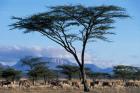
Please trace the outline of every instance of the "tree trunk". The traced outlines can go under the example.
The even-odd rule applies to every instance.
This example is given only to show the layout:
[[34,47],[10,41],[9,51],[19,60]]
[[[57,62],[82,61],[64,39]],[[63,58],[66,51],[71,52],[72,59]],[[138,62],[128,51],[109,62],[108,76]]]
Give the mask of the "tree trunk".
[[46,76],[44,74],[44,82],[46,86],[47,79],[46,81]]
[[83,86],[84,84],[84,90],[85,92],[89,92],[90,91],[89,87],[87,83],[85,72],[84,68],[82,67],[80,67],[81,74],[82,82]]
[[81,72],[79,72],[79,76],[80,82],[82,80],[81,77]]
[[16,76],[13,76],[12,81],[14,85],[15,77]]
[[72,76],[70,75],[68,75],[68,79],[71,80],[72,78]]
[[57,74],[56,79],[59,80],[59,74],[57,70]]
[[34,87],[35,83],[35,79],[34,76],[32,80],[34,82],[32,82]]

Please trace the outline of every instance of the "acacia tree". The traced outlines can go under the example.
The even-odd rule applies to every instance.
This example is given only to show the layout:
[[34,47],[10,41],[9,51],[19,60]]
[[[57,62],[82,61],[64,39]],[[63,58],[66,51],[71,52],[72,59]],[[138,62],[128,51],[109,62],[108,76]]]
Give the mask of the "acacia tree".
[[114,66],[113,70],[114,74],[115,77],[120,78],[124,80],[126,79],[130,79],[134,78],[135,74],[138,72],[138,68],[136,67],[130,66],[120,65],[116,65],[118,66]]
[[58,65],[57,68],[59,68],[61,73],[62,73],[68,76],[68,79],[71,80],[73,76],[77,74],[79,72],[79,68],[77,66],[67,65]]
[[42,78],[43,76],[44,82],[45,86],[47,82],[47,79],[51,77],[52,79],[54,74],[55,75],[52,70],[48,68],[49,67],[43,64],[42,65],[38,65],[34,67],[33,72],[37,74],[36,75],[37,77],[41,77]]
[[[34,32],[38,32],[55,42],[61,46],[74,57],[80,68],[80,70],[84,86],[84,91],[89,91],[89,89],[86,83],[86,78],[84,68],[85,51],[88,43],[91,42],[95,41],[98,39],[105,40],[103,41],[108,41],[108,38],[105,36],[109,34],[115,34],[109,30],[115,28],[111,25],[116,22],[115,21],[116,18],[124,18],[129,17],[126,13],[125,9],[120,7],[111,5],[109,6],[103,6],[87,7],[80,5],[63,5],[65,6],[60,6],[50,7],[50,8],[47,12],[35,14],[24,18],[18,17],[14,17],[12,18],[16,20],[16,22],[10,25],[14,28],[11,29],[25,29],[24,33]],[[77,43],[81,44],[81,46],[77,48]],[[80,51],[80,57],[78,57],[79,52],[76,51]]]
[[20,78],[21,72],[21,71],[16,70],[12,68],[7,68],[3,70],[2,73],[2,77],[6,79],[7,80],[11,80],[14,84],[14,82],[16,78]]
[[140,80],[140,68],[139,67],[135,67],[137,68],[137,73],[136,71],[133,75],[133,79],[135,79]]
[[24,66],[28,66],[30,71],[31,70],[36,66],[39,65],[46,65],[47,62],[42,61],[40,57],[26,57],[21,59],[20,60],[20,61],[23,67]]
[[[22,58],[20,61],[23,67],[24,66],[28,66],[29,67],[28,72],[27,74],[32,78],[33,84],[34,86],[35,82],[35,81],[40,74],[44,74],[48,72],[47,71],[48,67],[45,65],[49,62],[44,62],[43,59],[42,61],[40,57],[24,57],[26,58]],[[44,78],[45,83],[46,83],[46,79]],[[44,77],[46,76],[45,74]]]
[[46,80],[50,72],[50,71],[47,66],[43,65],[38,65],[33,68],[34,69],[29,70],[27,74],[31,77],[33,81],[33,85],[35,85],[35,80],[37,80],[37,78],[42,77],[43,77],[44,81],[44,83],[45,85],[47,81]]

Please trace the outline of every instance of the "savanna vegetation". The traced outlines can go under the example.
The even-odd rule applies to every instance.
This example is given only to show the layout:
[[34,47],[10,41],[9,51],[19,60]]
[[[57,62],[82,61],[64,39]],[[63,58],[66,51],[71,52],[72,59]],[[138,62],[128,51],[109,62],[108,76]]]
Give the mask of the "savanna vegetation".
[[[59,65],[55,68],[57,69],[50,69],[48,65],[49,62],[42,61],[40,58],[36,57],[26,57],[20,60],[20,63],[21,61],[23,68],[24,66],[28,67],[28,70],[24,71],[19,71],[13,68],[9,67],[4,68],[0,68],[0,76],[2,81],[0,81],[0,84],[2,87],[6,84],[13,84],[17,87],[24,87],[27,89],[22,91],[23,93],[26,92],[26,93],[29,92],[30,93],[34,92],[34,93],[38,91],[38,92],[42,93],[46,92],[51,93],[66,92],[71,93],[78,92],[82,93],[81,86],[81,85],[83,82],[81,78],[81,75],[80,70],[78,65]],[[85,68],[85,72],[87,79],[88,82],[87,83],[91,90],[91,93],[94,92],[101,93],[99,92],[106,93],[130,93],[133,91],[135,92],[133,93],[138,93],[140,85],[140,73],[140,69],[139,67],[127,66],[123,65],[113,66],[113,73],[106,73],[94,72],[90,69],[89,68]],[[23,76],[25,78],[26,75],[26,79],[22,80]],[[66,86],[70,86],[69,87],[67,90]],[[56,92],[55,88],[56,86],[57,90]],[[43,87],[40,91],[41,86]],[[39,81],[43,81],[42,83]],[[21,91],[21,90],[17,90],[17,91]]]
[[[74,57],[78,65],[79,70],[80,72],[80,76],[84,86],[84,91],[86,92],[90,91],[90,89],[87,83],[87,80],[85,68],[85,53],[87,46],[90,42],[94,42],[98,40],[109,41],[107,35],[114,34],[116,34],[110,29],[115,29],[113,25],[116,21],[116,19],[122,19],[127,18],[129,17],[124,8],[117,6],[111,5],[93,6],[87,7],[80,5],[61,5],[63,6],[58,6],[50,7],[47,12],[35,14],[27,17],[15,17],[11,18],[14,19],[15,23],[11,24],[12,29],[20,29],[18,30],[25,29],[24,33],[37,32],[41,34],[59,45],[63,48]],[[76,44],[78,44],[82,47],[77,47]],[[32,77],[37,77],[36,75],[32,75]],[[71,75],[67,77],[69,77],[69,79],[71,79]],[[80,53],[80,58],[79,56]]]
[[[17,70],[11,67],[2,68],[1,66],[0,71],[0,77],[6,80],[11,81],[19,80],[21,78],[26,76],[28,78],[32,80],[33,85],[36,80],[43,79],[45,84],[46,84],[47,80],[56,79],[60,79],[57,77],[61,76],[61,78],[64,78],[68,80],[77,79],[81,80],[81,75],[80,70],[78,65],[59,65],[55,68],[57,69],[50,69],[48,65],[46,65],[50,62],[40,61],[42,60],[38,57],[26,57],[20,60],[20,63],[21,61],[23,67],[28,67],[28,70],[22,71]],[[140,69],[139,67],[129,66],[122,65],[118,65],[113,67],[113,72],[111,73],[107,73],[95,72],[93,71],[89,68],[85,68],[85,73],[88,79],[96,80],[97,79],[112,79],[129,80],[140,80]],[[58,74],[59,72],[59,76]]]

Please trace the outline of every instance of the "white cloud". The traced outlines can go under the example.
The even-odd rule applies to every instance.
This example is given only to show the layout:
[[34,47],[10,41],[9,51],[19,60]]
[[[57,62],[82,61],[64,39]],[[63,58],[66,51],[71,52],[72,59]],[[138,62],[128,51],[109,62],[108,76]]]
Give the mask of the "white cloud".
[[[14,64],[22,58],[26,56],[31,56],[42,57],[46,56],[44,57],[55,57],[62,58],[66,58],[73,62],[74,62],[74,60],[73,56],[70,55],[72,54],[70,54],[63,49],[61,48],[56,48],[52,47],[44,48],[37,46],[30,47],[20,46],[0,46],[0,63],[1,63],[9,65]],[[87,54],[86,54],[85,58],[86,62],[91,63],[93,57],[91,55]]]
[[[51,57],[66,58],[73,62],[75,62],[74,58],[73,57],[73,56],[64,50],[65,49],[59,48],[49,47],[45,48],[37,46],[30,47],[20,46],[0,46],[0,63],[4,64],[5,65],[12,65],[19,61],[22,58],[26,56],[30,56],[43,57]],[[91,54],[93,53],[89,53],[87,52],[85,56],[85,63],[91,63],[97,65],[97,66],[102,68],[111,67],[115,65],[121,64],[128,65],[138,66],[139,65],[135,63],[135,64],[131,62],[127,62],[127,60],[120,59],[122,60],[120,61],[119,59],[119,61],[112,58],[108,59],[101,58],[94,55]],[[134,61],[131,59],[134,58],[136,59],[136,56],[135,56],[128,60]],[[80,59],[80,56],[79,57]]]
[[17,46],[0,46],[0,63],[10,65],[14,64],[22,58],[26,56],[31,56],[42,57],[46,56],[44,57],[62,57],[70,59],[72,58],[69,54],[62,49],[60,48],[49,48],[51,47],[47,48],[43,48],[36,46],[31,47]]

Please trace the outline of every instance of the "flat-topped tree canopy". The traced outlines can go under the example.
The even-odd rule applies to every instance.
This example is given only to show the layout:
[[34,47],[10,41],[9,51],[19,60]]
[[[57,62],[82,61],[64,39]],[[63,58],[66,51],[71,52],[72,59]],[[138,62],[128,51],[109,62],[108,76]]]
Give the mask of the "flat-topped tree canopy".
[[[91,6],[87,7],[80,5],[62,5],[64,6],[60,6],[50,7],[47,12],[35,14],[24,18],[18,17],[14,17],[12,18],[18,20],[10,26],[14,27],[12,28],[15,29],[25,29],[24,33],[34,32],[38,32],[44,35],[53,41],[62,46],[65,50],[73,55],[76,61],[79,65],[82,77],[83,77],[83,81],[85,81],[84,61],[85,51],[87,43],[90,42],[100,39],[105,41],[109,41],[106,35],[111,34],[115,34],[115,33],[110,31],[110,29],[112,29],[115,27],[111,25],[116,22],[114,21],[118,18],[125,18],[129,17],[127,14],[125,9],[117,6],[112,5],[104,6],[106,5],[98,6]],[[81,57],[79,59],[77,52],[77,46],[74,46],[74,42],[78,42],[76,41],[80,41],[82,47],[79,47],[79,50],[81,50],[81,54],[80,52]],[[87,90],[86,84],[84,82],[84,89]]]
[[[112,32],[107,31],[114,28],[111,23],[115,23],[115,18],[124,18],[129,17],[126,13],[124,8],[123,8],[116,6],[110,5],[112,6],[103,6],[89,7],[85,7],[81,5],[74,6],[70,5],[72,6],[67,5],[69,6],[62,6],[50,7],[50,9],[46,12],[33,15],[28,17],[22,18],[17,17],[13,17],[13,19],[17,19],[17,22],[16,22],[10,26],[13,26],[13,28],[24,29],[25,29],[25,33],[36,31],[41,33],[44,35],[51,36],[51,38],[56,39],[59,43],[65,40],[63,40],[66,36],[69,42],[77,40],[84,40],[87,38],[89,42],[90,40],[99,39],[106,40],[108,39],[104,36],[107,34],[115,34]],[[73,31],[72,27],[80,27],[80,30],[76,31]],[[88,35],[88,37],[86,37],[84,36]],[[60,38],[61,36],[62,40]]]

